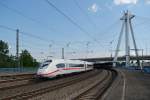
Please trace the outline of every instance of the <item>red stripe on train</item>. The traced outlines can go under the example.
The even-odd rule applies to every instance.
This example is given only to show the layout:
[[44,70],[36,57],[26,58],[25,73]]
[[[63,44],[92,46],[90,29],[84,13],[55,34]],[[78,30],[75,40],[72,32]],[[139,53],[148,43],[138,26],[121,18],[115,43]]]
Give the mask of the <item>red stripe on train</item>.
[[[61,70],[75,70],[84,69],[86,68],[64,68]],[[56,70],[54,71],[49,73],[43,74],[40,75],[48,75],[58,72],[60,70]]]
[[55,71],[49,73],[43,74],[40,75],[47,75],[52,74],[59,71],[60,70],[55,70]]
[[75,70],[82,69],[86,69],[84,68],[65,68],[62,70]]

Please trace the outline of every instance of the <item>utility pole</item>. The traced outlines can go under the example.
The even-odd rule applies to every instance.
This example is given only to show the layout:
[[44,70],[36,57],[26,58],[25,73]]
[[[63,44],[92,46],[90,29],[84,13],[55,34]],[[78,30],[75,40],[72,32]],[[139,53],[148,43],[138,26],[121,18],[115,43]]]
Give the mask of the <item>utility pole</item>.
[[68,55],[70,55],[68,52],[69,48],[71,44],[71,42],[68,42],[66,45],[65,52],[66,50],[65,54],[65,58],[68,59]]
[[147,49],[148,51],[147,45],[147,41],[145,44],[145,51],[146,49],[145,55],[147,55],[148,54]]
[[19,56],[19,29],[17,29],[16,32],[16,55],[17,65],[18,69],[20,67]]
[[88,41],[86,44],[86,50],[87,48],[86,53],[86,59],[88,57],[89,49],[88,51],[90,42]]
[[49,48],[49,56],[51,56],[51,49],[52,45],[50,43]]
[[62,48],[62,59],[64,59],[64,48]]

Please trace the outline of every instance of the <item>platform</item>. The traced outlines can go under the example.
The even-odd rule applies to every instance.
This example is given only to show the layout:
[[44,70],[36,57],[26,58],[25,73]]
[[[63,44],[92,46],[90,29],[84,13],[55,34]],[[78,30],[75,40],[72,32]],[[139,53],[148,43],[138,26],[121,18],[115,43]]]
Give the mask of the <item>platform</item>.
[[104,96],[103,100],[150,100],[150,74],[148,74],[138,70],[119,69],[117,69],[119,72],[119,76],[116,81],[115,81],[113,85]]

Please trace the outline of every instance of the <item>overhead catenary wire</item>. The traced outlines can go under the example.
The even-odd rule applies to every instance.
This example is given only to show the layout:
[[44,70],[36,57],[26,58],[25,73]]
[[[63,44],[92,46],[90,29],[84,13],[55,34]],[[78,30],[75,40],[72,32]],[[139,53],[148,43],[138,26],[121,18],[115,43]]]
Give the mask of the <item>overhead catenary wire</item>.
[[[41,49],[42,46],[48,46],[48,44],[42,44],[42,45],[38,43],[31,43],[33,44],[33,48]],[[71,50],[74,51],[78,51],[78,49],[76,48],[71,47],[69,43],[69,45],[68,48],[66,44],[62,45],[61,47],[59,46],[60,47],[56,49],[59,49],[63,47],[65,47],[66,49],[66,47]],[[31,47],[31,46],[29,42],[30,41],[22,40],[23,44],[21,45],[28,47],[32,48]],[[41,45],[40,47],[38,46]],[[55,45],[54,47],[56,47]],[[55,44],[56,44],[56,43],[55,42]]]
[[0,29],[1,28],[12,31],[16,31],[17,30],[12,28],[2,25],[0,25]]
[[[34,38],[45,42],[46,43],[50,41],[47,41],[44,39],[38,36],[34,35],[33,34],[21,31],[18,33],[22,33],[22,35],[26,35],[26,36]],[[1,28],[11,31],[16,32],[16,29],[11,28],[3,25],[0,25],[0,29]],[[32,47],[28,45],[28,47],[27,44],[25,46],[23,43],[23,47],[24,46],[31,48]],[[36,48],[40,49],[41,48],[37,46]],[[35,46],[34,44],[34,47],[32,46],[33,49]],[[20,47],[22,45],[22,44],[21,43]],[[27,42],[23,42],[25,43]],[[14,44],[15,44],[15,43],[14,42]]]
[[137,26],[144,25],[147,23],[148,24],[150,24],[150,18],[148,17],[140,16],[136,15],[136,17],[142,20],[143,20],[143,22],[138,24]]
[[145,19],[149,21],[150,21],[150,18],[148,17],[136,15],[136,17],[143,19]]
[[[93,21],[88,15],[81,7],[77,0],[73,0],[75,4],[86,17],[90,24],[94,25],[92,26],[96,28],[97,27],[95,23]],[[120,21],[119,19],[118,21],[119,17],[116,21],[109,26],[107,27],[109,28],[107,28],[102,32],[101,33],[109,33],[106,31],[109,31],[115,26],[119,23],[117,22],[121,22]],[[100,34],[100,33],[96,33],[99,34]]]
[[[34,35],[30,33],[22,32],[19,32],[24,34],[22,35],[26,35],[26,36],[35,38],[43,41],[47,43],[48,42],[44,39],[40,37]],[[3,25],[0,25],[0,28],[6,29],[12,31],[16,32],[15,31],[17,30]],[[40,45],[36,43],[37,47],[38,46]],[[23,39],[22,41],[24,41]],[[25,42],[27,42],[26,40]],[[31,45],[31,42],[30,43]],[[14,42],[14,44],[15,44],[15,43]],[[42,43],[42,45],[43,45],[43,44]]]
[[[44,38],[35,35],[28,32],[25,32],[20,30],[20,33],[23,33],[21,35],[23,35],[40,40],[48,44],[62,45],[61,46],[65,46],[66,45],[66,43],[64,43],[64,41],[54,41],[54,40],[48,40]],[[0,25],[0,28],[5,29],[10,31],[16,32],[16,29],[13,28],[11,28],[7,26],[4,26],[4,25]],[[73,42],[70,42],[72,44],[72,43],[79,43],[79,44],[82,44],[85,43],[86,41],[73,41]],[[40,45],[36,43],[36,45]],[[63,43],[63,44],[59,44],[59,43]],[[28,42],[24,40],[23,41]],[[49,43],[50,41],[51,43]],[[59,42],[58,44],[57,42]],[[28,41],[29,42],[29,41]]]
[[[91,34],[87,31],[84,29],[77,23],[71,18],[72,22],[73,21],[75,26],[77,27],[83,32],[91,38],[98,43],[101,41],[98,41],[95,37],[91,36]],[[50,42],[50,41],[39,36],[34,35],[30,33],[22,31],[19,32],[23,34],[21,35],[24,35],[35,38],[41,40],[45,42]],[[8,27],[5,27],[5,29],[12,30],[12,31],[16,31],[16,29],[12,29]],[[68,17],[70,18],[69,15]],[[49,0],[47,0],[47,1],[48,1]]]
[[[27,32],[21,31],[18,32],[23,34],[21,35],[26,35],[26,36],[34,38],[42,41],[47,43],[48,42],[52,41],[53,40],[48,40],[39,36],[37,36],[33,34]],[[9,26],[0,25],[0,29],[1,28],[12,31],[16,31],[16,29],[8,27]]]
[[14,13],[15,13],[31,21],[44,27],[44,28],[48,27],[46,28],[52,32],[57,32],[57,30],[55,30],[52,26],[50,27],[38,20],[28,16],[20,11],[16,9],[12,8],[5,4],[1,2],[0,1],[0,5],[6,8]]
[[35,50],[42,51],[40,50],[45,50],[45,48],[42,48],[36,45],[32,45],[25,42],[23,43],[22,44],[21,42],[20,47],[25,48],[26,47],[31,50],[34,48],[35,49],[34,52]]
[[[23,34],[20,35],[23,35],[33,38],[40,40],[48,44],[48,43],[51,44],[60,45],[61,47],[60,48],[65,46],[66,44],[61,45],[61,44],[56,43],[56,41],[50,40],[50,41],[40,37],[27,32],[21,31],[19,32]],[[11,31],[16,32],[16,29],[8,27],[9,26],[0,25],[0,28],[5,29]],[[23,42],[23,46],[25,46],[31,48],[31,44],[30,46],[28,45],[27,45],[27,41]],[[36,43],[35,45],[34,43],[34,47],[36,44],[37,47],[35,48],[40,48],[38,46],[40,45]],[[76,49],[69,46],[70,49],[73,50],[78,50]],[[24,41],[25,40],[20,40],[23,41]],[[25,42],[26,44],[24,44]],[[52,43],[49,43],[50,42]],[[61,41],[61,43],[62,43],[62,42]]]
[[73,0],[75,4],[79,9],[86,17],[89,23],[96,29],[97,29],[97,26],[94,22],[84,10],[83,8],[82,10],[82,8],[78,2],[77,0]]
[[[96,28],[97,27],[95,23],[93,21],[84,10],[83,8],[82,10],[82,8],[78,2],[77,0],[73,0],[75,4],[86,17],[90,24],[94,25],[92,26]],[[117,19],[116,21],[109,26],[107,27],[109,28],[107,28],[102,32],[101,33],[109,33],[105,31],[110,31],[112,28],[118,24],[118,22],[119,22],[121,21]],[[114,35],[110,37],[116,36],[117,35]],[[96,34],[100,34],[99,32]]]
[[[1,5],[6,8],[17,14],[22,16],[27,19],[36,23],[41,24],[39,25],[44,24],[39,21],[31,17],[30,17],[23,13],[18,10],[8,6],[8,5],[5,4],[1,2],[0,5]],[[97,39],[90,35],[90,33],[89,33],[77,24],[75,25],[78,26],[79,29],[83,31],[85,32],[83,33],[85,33],[94,40],[94,41],[99,42]],[[33,36],[42,40],[44,40],[40,38],[42,37]],[[27,34],[27,35],[32,37],[32,35],[31,34]],[[74,22],[74,24],[75,24],[75,23]],[[23,31],[23,33],[24,33],[24,32]]]
[[[113,27],[117,27],[115,26],[120,25],[120,23],[119,25],[120,21],[117,17],[117,21],[116,19],[111,25],[110,24],[107,28],[103,29],[103,31],[97,34],[101,36],[102,36],[102,33],[103,35],[104,37],[104,34],[107,35],[108,35],[111,30],[115,28]],[[107,36],[107,38],[109,37],[113,37],[111,36]],[[103,38],[103,37],[102,37],[102,38]]]
[[70,17],[63,12],[52,3],[48,0],[45,0],[48,4],[50,6],[53,8],[59,13],[63,16],[70,22],[75,26],[81,31],[89,37],[93,39],[93,40],[99,44],[100,43],[97,39],[92,36],[91,35],[91,34],[84,29]]

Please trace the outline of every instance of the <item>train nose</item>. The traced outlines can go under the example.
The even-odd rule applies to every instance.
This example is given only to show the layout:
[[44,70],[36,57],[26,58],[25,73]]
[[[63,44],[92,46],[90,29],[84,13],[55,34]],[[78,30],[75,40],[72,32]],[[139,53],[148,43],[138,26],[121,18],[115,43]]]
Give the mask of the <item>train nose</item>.
[[37,75],[41,75],[45,73],[46,71],[46,69],[43,69],[39,68],[37,72]]
[[42,75],[40,74],[46,73],[46,72],[48,68],[48,64],[44,64],[42,65],[38,68],[37,75]]

